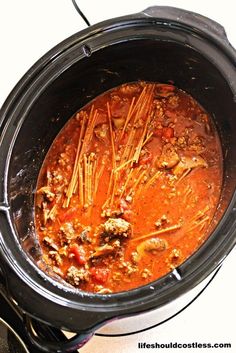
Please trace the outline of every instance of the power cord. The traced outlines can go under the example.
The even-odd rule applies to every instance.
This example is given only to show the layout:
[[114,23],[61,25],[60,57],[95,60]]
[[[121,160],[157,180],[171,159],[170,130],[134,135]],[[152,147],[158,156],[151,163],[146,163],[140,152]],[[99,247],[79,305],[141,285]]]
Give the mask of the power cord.
[[72,0],[72,2],[76,10],[82,18],[87,25],[90,26],[90,23],[84,14],[79,7],[76,1],[77,0]]

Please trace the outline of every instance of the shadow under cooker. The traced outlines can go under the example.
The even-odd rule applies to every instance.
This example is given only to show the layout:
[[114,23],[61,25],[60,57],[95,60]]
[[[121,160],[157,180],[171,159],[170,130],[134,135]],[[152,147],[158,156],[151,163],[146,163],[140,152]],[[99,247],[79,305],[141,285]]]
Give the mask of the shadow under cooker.
[[[111,318],[125,316],[159,307],[166,304],[196,285],[220,264],[235,243],[235,197],[236,159],[236,140],[234,136],[236,129],[236,87],[235,54],[223,34],[217,43],[213,32],[204,28],[201,32],[202,24],[198,27],[179,23],[165,18],[154,19],[150,17],[133,15],[122,19],[111,20],[75,35],[58,45],[35,65],[17,86],[2,109],[2,135],[1,150],[4,155],[0,173],[4,182],[0,187],[0,191],[3,197],[0,201],[0,219],[2,238],[2,255],[7,285],[10,294],[28,314],[50,325],[78,332],[89,333]],[[195,254],[177,269],[178,277],[174,271],[157,281],[131,291],[109,295],[101,295],[81,292],[67,287],[57,279],[53,279],[37,267],[37,263],[40,257],[40,251],[34,229],[33,203],[37,179],[44,157],[57,134],[71,116],[84,105],[103,92],[121,84],[138,80],[164,82],[173,81],[175,85],[193,96],[212,116],[221,138],[224,162],[224,174],[222,194],[216,217],[222,218],[214,232]]]

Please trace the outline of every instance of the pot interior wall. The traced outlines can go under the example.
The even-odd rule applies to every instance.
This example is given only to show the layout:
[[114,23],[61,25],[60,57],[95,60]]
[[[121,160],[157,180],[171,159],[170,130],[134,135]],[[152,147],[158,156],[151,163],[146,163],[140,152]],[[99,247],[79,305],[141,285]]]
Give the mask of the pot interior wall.
[[236,170],[236,140],[233,136],[236,130],[235,107],[234,98],[227,80],[210,61],[187,45],[182,45],[168,41],[160,41],[152,39],[134,40],[112,45],[96,51],[89,57],[84,58],[66,69],[54,82],[47,86],[44,92],[37,98],[26,116],[16,139],[12,153],[8,177],[9,183],[8,193],[16,232],[22,243],[24,250],[35,258],[38,253],[34,235],[33,211],[34,193],[39,171],[45,156],[52,142],[62,127],[71,116],[93,98],[105,91],[122,83],[140,80],[163,82],[172,82],[178,87],[191,94],[213,117],[221,137],[224,160],[224,185],[221,203],[223,209],[229,202],[234,191]]

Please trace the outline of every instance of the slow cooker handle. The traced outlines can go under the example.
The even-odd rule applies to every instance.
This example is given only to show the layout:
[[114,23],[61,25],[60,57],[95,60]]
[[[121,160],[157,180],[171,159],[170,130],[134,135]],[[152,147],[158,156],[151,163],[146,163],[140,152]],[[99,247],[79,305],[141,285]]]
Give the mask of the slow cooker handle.
[[162,20],[166,19],[169,26],[170,20],[176,23],[181,23],[198,30],[202,32],[203,31],[217,38],[225,41],[229,44],[227,37],[224,27],[217,22],[211,19],[197,13],[173,7],[163,6],[154,6],[148,8],[141,12],[141,15],[144,16],[162,19]]
[[40,332],[42,332],[42,325],[43,325],[47,330],[48,326],[44,324],[41,325],[38,321],[34,319],[29,317],[28,315],[24,315],[24,321],[27,335],[30,341],[35,347],[43,352],[50,353],[64,353],[75,352],[85,344],[86,344],[89,339],[93,336],[93,333],[78,333],[70,339],[66,339],[61,341],[46,341]]

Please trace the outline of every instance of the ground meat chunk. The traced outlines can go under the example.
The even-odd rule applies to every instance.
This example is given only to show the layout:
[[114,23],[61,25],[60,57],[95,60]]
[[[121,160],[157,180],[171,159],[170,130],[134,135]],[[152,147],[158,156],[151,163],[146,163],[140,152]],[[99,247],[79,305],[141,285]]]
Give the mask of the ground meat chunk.
[[175,95],[171,96],[170,96],[168,100],[168,107],[171,107],[173,109],[178,107],[179,101],[179,96]]
[[91,240],[89,236],[89,233],[91,229],[91,227],[87,227],[79,234],[79,238],[82,242],[83,243],[91,243]]
[[69,164],[70,162],[70,154],[68,153],[62,153],[61,152],[60,157],[58,160],[58,164],[62,165],[60,166],[65,166]]
[[80,126],[82,123],[83,119],[89,120],[88,119],[88,115],[86,111],[82,110],[80,112],[76,113],[75,119],[79,122]]
[[139,93],[141,90],[139,85],[137,84],[125,84],[121,86],[120,91],[122,94],[131,95],[131,94],[133,95]]
[[103,226],[105,234],[107,234],[110,236],[118,237],[122,237],[126,238],[129,236],[130,232],[130,223],[121,218],[109,218],[104,224]]
[[57,251],[49,251],[49,257],[52,261],[54,265],[60,266],[62,264],[62,260],[61,257]]
[[128,261],[124,261],[118,266],[125,274],[129,275],[129,276],[138,271],[138,269],[136,265],[137,264],[133,264]]
[[204,141],[204,139],[198,136],[195,137],[191,139],[190,137],[189,142],[189,147],[188,145],[189,150],[193,151],[199,155],[199,154],[203,153],[206,149]]
[[83,281],[88,281],[89,279],[89,275],[88,271],[83,268],[78,269],[74,266],[71,266],[67,271],[66,275],[66,279],[71,285],[75,286],[79,286],[80,282]]
[[171,252],[167,260],[166,259],[168,266],[169,264],[170,269],[173,269],[179,265],[182,261],[182,253],[180,249],[178,249],[174,248]]
[[60,228],[59,235],[60,241],[62,246],[67,245],[71,243],[71,240],[75,239],[77,236],[77,235],[72,224],[73,223],[68,222],[61,226]]
[[158,161],[158,167],[161,168],[169,169],[173,167],[178,163],[180,159],[173,145],[169,143],[168,143],[164,145],[161,155]]
[[108,141],[109,137],[109,125],[105,123],[101,123],[103,124],[98,124],[94,129],[95,136],[101,141],[104,142]]
[[122,215],[124,213],[123,210],[118,209],[116,210],[112,210],[108,208],[109,209],[104,209],[101,213],[101,217],[105,218],[105,217],[109,218],[110,217],[118,217]]
[[99,293],[100,294],[109,294],[113,292],[109,289],[107,288],[105,288],[101,285],[96,285],[94,288],[95,292]]
[[133,251],[131,254],[131,262],[136,265],[139,261],[140,260],[140,256],[137,251]]
[[141,276],[141,277],[145,279],[152,276],[152,274],[150,270],[146,268],[142,271]]
[[165,225],[169,223],[169,220],[165,214],[155,222],[155,226],[158,228],[163,227],[161,226]]

